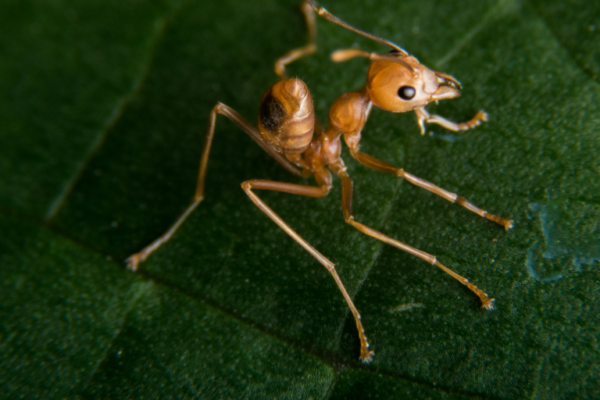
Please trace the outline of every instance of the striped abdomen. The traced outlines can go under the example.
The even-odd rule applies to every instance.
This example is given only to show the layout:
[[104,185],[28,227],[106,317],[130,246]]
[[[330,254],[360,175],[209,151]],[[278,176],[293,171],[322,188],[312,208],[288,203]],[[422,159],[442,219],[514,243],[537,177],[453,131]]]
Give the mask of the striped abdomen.
[[314,128],[314,114],[312,98],[307,87],[304,82],[298,79],[291,78],[283,80],[271,86],[262,97],[259,113],[258,126],[261,136],[279,152],[284,153],[301,153],[307,148],[312,139]]

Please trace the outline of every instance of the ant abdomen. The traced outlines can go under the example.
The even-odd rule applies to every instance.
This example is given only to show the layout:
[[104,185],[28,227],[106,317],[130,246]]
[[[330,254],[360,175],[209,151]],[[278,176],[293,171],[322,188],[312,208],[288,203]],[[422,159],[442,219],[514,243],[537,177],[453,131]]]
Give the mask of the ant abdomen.
[[263,139],[279,152],[284,154],[301,153],[308,147],[312,139],[315,121],[312,97],[305,83],[301,79],[289,78],[280,81],[273,85],[266,91],[261,100],[258,123],[259,131]]

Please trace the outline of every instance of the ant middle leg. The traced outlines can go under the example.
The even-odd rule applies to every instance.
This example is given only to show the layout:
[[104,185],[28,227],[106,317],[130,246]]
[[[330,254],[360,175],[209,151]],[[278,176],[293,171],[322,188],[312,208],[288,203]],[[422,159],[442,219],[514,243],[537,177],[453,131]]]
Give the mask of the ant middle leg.
[[263,212],[316,259],[330,272],[349,307],[355,319],[361,345],[360,356],[360,360],[366,363],[371,362],[374,354],[370,349],[368,341],[361,321],[361,317],[339,276],[333,263],[318,251],[299,235],[261,199],[251,190],[255,189],[276,191],[310,197],[323,197],[327,195],[331,187],[331,176],[327,170],[315,172],[315,177],[320,185],[320,187],[307,186],[287,183],[263,180],[252,180],[243,182],[242,187],[245,192],[259,209]]
[[448,268],[439,262],[436,257],[385,235],[378,231],[356,221],[352,213],[352,181],[348,174],[341,170],[339,174],[342,180],[343,206],[343,212],[345,221],[363,233],[418,257],[438,267],[467,287],[479,297],[482,303],[482,308],[489,310],[494,309],[494,299],[490,297],[484,292],[465,278]]
[[409,182],[433,193],[453,203],[458,204],[475,213],[487,219],[502,225],[506,230],[511,229],[514,225],[513,221],[491,214],[475,205],[464,198],[437,186],[425,180],[420,178],[390,164],[375,158],[367,154],[358,152],[352,149],[349,151],[353,157],[362,164],[370,168],[383,172],[390,173],[403,178]]
[[217,103],[210,113],[207,132],[204,141],[200,164],[199,173],[195,192],[193,200],[185,210],[164,234],[158,238],[139,252],[132,255],[126,259],[128,269],[135,271],[139,268],[139,263],[143,261],[163,244],[168,241],[180,226],[197,206],[201,203],[204,198],[204,188],[209,156],[216,125],[216,119],[218,114],[224,115],[232,121],[241,129],[251,137],[264,150],[288,171],[297,176],[301,176],[301,173],[295,165],[286,158],[271,147],[262,139],[258,130],[244,119],[241,115],[231,108],[221,103]]

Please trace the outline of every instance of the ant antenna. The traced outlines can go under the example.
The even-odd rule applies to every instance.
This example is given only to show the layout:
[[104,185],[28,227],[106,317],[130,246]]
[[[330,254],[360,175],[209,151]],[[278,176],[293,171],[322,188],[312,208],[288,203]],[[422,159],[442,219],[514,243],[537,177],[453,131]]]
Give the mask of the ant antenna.
[[399,52],[404,56],[408,56],[410,54],[408,52],[399,46],[392,42],[375,35],[368,33],[357,28],[341,20],[332,14],[323,7],[318,6],[316,2],[312,0],[307,0],[307,2],[313,9],[316,12],[321,16],[333,23],[366,37],[377,42],[390,47],[395,50]]

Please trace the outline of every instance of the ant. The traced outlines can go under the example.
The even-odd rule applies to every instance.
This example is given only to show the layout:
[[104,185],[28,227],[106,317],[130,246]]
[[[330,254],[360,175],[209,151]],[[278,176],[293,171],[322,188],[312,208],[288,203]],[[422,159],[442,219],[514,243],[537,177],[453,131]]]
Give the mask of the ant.
[[[459,97],[463,86],[453,77],[427,68],[398,45],[345,23],[311,0],[305,0],[302,5],[309,33],[309,43],[305,46],[291,51],[276,61],[274,69],[280,80],[266,90],[261,99],[257,129],[233,109],[219,102],[211,111],[201,157],[197,185],[193,201],[167,232],[141,251],[129,257],[126,261],[130,270],[136,271],[139,264],[170,238],[187,217],[204,200],[204,186],[209,156],[218,114],[226,116],[253,139],[256,143],[290,173],[300,177],[313,176],[318,186],[311,186],[264,180],[249,180],[242,183],[242,188],[253,203],[325,267],[333,276],[355,319],[361,344],[360,360],[366,363],[371,362],[374,354],[370,349],[359,314],[336,271],[334,264],[300,236],[255,194],[253,190],[269,190],[316,198],[327,196],[332,186],[332,172],[342,179],[342,209],[345,222],[363,233],[418,257],[438,267],[466,286],[480,298],[484,309],[493,310],[494,300],[469,281],[440,263],[436,257],[401,242],[356,221],[352,213],[352,181],[340,156],[342,148],[340,139],[343,134],[351,156],[366,167],[398,176],[417,186],[423,188],[503,226],[508,230],[513,227],[513,221],[493,215],[469,202],[465,199],[392,165],[359,151],[361,133],[373,105],[390,112],[414,111],[423,135],[426,123],[434,123],[453,131],[472,129],[487,119],[487,114],[481,110],[470,120],[464,123],[454,123],[440,116],[429,114],[424,108],[429,102]],[[313,11],[329,21],[392,48],[389,54],[368,53],[357,49],[338,50],[331,55],[332,60],[339,62],[356,57],[365,57],[370,59],[366,86],[360,90],[345,93],[334,102],[329,111],[329,125],[325,131],[315,119],[312,97],[305,83],[298,78],[286,78],[285,65],[316,51],[316,25]]]

